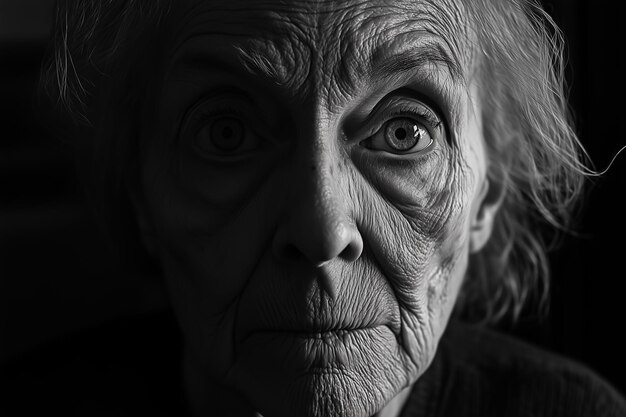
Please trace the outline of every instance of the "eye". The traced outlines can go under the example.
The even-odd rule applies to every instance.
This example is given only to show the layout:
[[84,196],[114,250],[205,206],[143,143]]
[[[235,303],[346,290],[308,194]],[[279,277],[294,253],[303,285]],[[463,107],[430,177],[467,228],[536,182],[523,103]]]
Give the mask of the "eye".
[[214,148],[225,153],[231,153],[237,151],[242,145],[246,138],[247,130],[241,120],[233,117],[219,117],[207,123],[198,130],[195,137],[195,141],[197,146],[206,151],[210,151]]
[[397,117],[387,121],[379,130],[361,144],[369,149],[387,152],[400,155],[417,153],[428,148],[434,141],[428,129],[421,123],[410,117]]
[[269,146],[267,142],[259,132],[263,131],[260,123],[250,116],[250,112],[239,107],[224,107],[220,106],[216,108],[211,105],[201,105],[192,110],[186,124],[184,134],[195,152],[206,158],[226,160],[235,158],[244,157]]
[[387,122],[384,126],[384,138],[387,145],[395,151],[400,152],[410,151],[415,152],[425,149],[432,143],[432,139],[428,131],[425,127],[409,118],[396,118]]

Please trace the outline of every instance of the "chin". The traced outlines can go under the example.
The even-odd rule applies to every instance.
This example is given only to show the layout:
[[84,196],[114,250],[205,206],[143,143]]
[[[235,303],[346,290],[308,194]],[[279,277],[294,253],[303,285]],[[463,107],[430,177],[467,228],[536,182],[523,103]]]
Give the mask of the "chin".
[[268,384],[264,387],[255,387],[250,390],[245,389],[244,395],[249,398],[250,403],[254,404],[264,417],[291,417],[295,416],[310,417],[369,417],[374,414],[386,404],[394,395],[390,390],[389,395],[383,395],[380,390],[374,390],[370,383],[361,375],[334,369],[326,369],[313,372],[299,377],[282,384]]
[[404,366],[395,336],[387,326],[378,326],[372,328],[343,332],[323,334],[309,334],[266,332],[259,332],[252,335],[242,344],[231,380],[234,386],[266,417],[290,417],[294,416],[311,417],[369,417],[377,412],[414,379],[415,370],[408,366]]

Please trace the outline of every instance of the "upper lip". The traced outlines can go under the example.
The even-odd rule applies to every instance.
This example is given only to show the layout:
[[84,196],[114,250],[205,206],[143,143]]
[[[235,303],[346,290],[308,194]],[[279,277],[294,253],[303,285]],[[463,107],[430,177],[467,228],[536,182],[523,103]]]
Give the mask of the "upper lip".
[[328,336],[335,335],[341,336],[350,332],[374,328],[383,325],[388,325],[391,323],[385,323],[380,320],[369,320],[366,316],[361,320],[354,320],[354,322],[342,321],[341,320],[335,321],[321,322],[313,323],[305,321],[292,321],[288,323],[283,323],[268,325],[261,325],[248,328],[246,332],[242,335],[244,340],[255,334],[262,333],[285,334],[310,338],[318,338],[322,339]]
[[[317,286],[300,285],[300,283],[316,282],[314,277],[299,276],[290,281],[285,281],[285,285],[276,286],[274,291],[262,297],[256,295],[249,299],[243,298],[237,309],[236,339],[243,340],[255,333],[285,333],[305,335],[320,335],[366,329],[385,325],[395,332],[399,331],[400,319],[398,307],[391,292],[375,288],[353,294],[341,293],[329,297],[318,282]],[[330,279],[322,275],[328,273],[325,267],[315,271],[301,271],[305,274],[315,274],[320,279]]]
[[327,326],[323,327],[311,326],[294,327],[284,328],[267,327],[255,329],[250,333],[259,332],[284,333],[306,334],[313,335],[318,335],[330,333],[338,333],[356,330],[360,330],[377,327],[379,325],[369,325],[365,326]]
[[285,329],[263,328],[253,330],[244,337],[243,341],[257,334],[261,334],[265,333],[288,336],[305,339],[317,339],[321,340],[332,339],[336,337],[341,338],[344,336],[348,335],[352,332],[357,332],[373,328],[378,326],[369,326],[363,327],[340,328],[323,330],[303,329]]

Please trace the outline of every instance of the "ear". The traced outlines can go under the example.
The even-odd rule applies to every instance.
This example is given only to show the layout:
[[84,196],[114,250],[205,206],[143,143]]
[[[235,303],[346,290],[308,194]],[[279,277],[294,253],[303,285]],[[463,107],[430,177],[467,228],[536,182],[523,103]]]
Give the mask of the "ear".
[[155,257],[157,252],[157,247],[154,229],[147,210],[145,202],[141,195],[135,187],[127,186],[127,192],[132,206],[135,219],[137,223],[142,243],[144,247],[150,256]]
[[478,252],[485,246],[491,235],[496,215],[502,202],[504,195],[504,187],[500,184],[495,184],[485,178],[475,202],[471,221],[469,247],[470,253],[474,253]]

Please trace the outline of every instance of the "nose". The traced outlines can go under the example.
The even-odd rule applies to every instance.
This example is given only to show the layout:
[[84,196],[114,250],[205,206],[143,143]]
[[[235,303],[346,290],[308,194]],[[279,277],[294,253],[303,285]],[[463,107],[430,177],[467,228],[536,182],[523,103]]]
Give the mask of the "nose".
[[300,171],[309,171],[299,175],[294,175],[290,178],[301,179],[290,182],[286,205],[287,209],[280,221],[274,239],[272,248],[275,256],[284,261],[307,261],[315,266],[320,266],[336,258],[352,263],[361,256],[363,249],[363,240],[351,213],[349,197],[341,183],[342,179],[341,175],[333,175],[329,166],[323,167],[318,164],[315,168],[301,169],[303,164],[299,164]]

